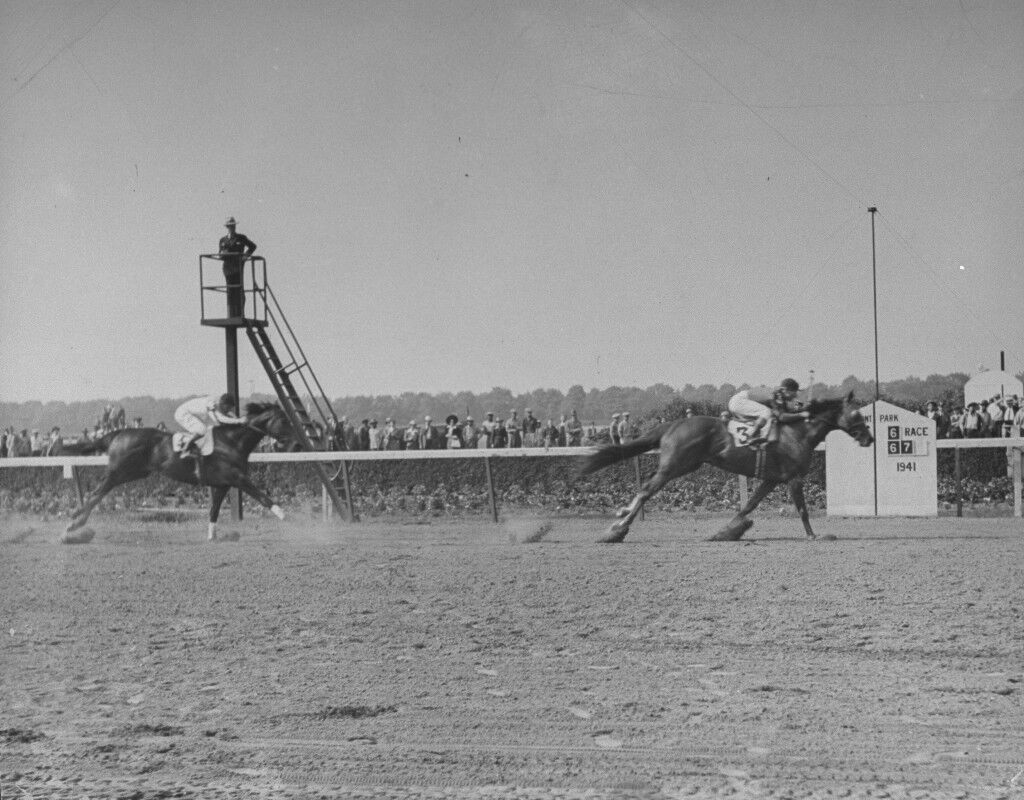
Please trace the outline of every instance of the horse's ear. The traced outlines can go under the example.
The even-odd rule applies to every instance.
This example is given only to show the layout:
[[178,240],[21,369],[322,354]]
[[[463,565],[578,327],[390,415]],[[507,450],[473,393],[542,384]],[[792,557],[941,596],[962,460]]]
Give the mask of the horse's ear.
[[846,401],[849,405],[849,403],[853,403],[854,399],[854,392],[851,390],[848,394],[846,398]]

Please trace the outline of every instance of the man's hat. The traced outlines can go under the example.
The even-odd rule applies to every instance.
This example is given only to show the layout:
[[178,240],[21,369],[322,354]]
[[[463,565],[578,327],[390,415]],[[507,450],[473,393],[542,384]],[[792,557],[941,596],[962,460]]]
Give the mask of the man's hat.
[[799,384],[795,379],[791,378],[786,378],[781,381],[780,387],[791,391],[799,391]]
[[473,417],[469,416],[467,416],[466,419],[467,422],[472,422],[474,421]]
[[614,413],[611,415],[613,419],[621,417],[620,416],[620,414],[618,413]]
[[225,227],[235,227],[237,223],[236,222],[235,218],[232,216],[227,219],[225,223],[224,222]]

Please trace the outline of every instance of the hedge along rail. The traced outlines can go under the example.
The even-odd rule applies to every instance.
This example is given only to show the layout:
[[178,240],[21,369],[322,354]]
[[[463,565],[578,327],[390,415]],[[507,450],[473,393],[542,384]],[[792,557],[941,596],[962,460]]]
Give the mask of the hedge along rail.
[[[483,459],[485,469],[491,514],[494,521],[498,521],[497,501],[490,459],[511,458],[577,457],[593,453],[597,447],[561,447],[554,448],[476,449],[397,451],[327,451],[274,453],[256,452],[251,455],[249,463],[284,463],[309,462],[336,464],[347,477],[347,463],[362,461],[468,459]],[[935,441],[935,449],[953,449],[955,453],[955,478],[959,488],[961,476],[961,451],[968,449],[1006,449],[1012,473],[1014,500],[1013,517],[1024,518],[1024,436],[1009,438],[945,439]],[[0,459],[0,468],[63,468],[64,478],[74,480],[80,501],[85,496],[78,467],[107,466],[107,456],[38,456]],[[745,502],[747,479],[739,476],[741,502]],[[351,519],[354,511],[350,491],[346,499]],[[642,479],[638,457],[635,461],[638,486]],[[957,515],[962,516],[962,499],[958,498]],[[325,501],[322,505],[326,517],[331,504]],[[826,443],[822,443],[815,449],[827,453]]]

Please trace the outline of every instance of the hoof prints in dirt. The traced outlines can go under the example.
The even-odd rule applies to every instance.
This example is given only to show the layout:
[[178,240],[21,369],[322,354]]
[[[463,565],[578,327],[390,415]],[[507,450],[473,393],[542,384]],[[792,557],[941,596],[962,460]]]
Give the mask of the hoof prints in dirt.
[[311,715],[315,718],[321,720],[345,718],[358,719],[375,717],[387,713],[397,713],[397,706],[327,706],[320,711]]
[[122,729],[118,732],[125,735],[158,736],[182,736],[185,730],[181,727],[168,725],[162,723],[153,725],[144,723],[131,726]]
[[45,735],[34,731],[15,728],[8,728],[4,729],[0,729],[0,740],[6,743],[19,743],[28,744],[45,738]]

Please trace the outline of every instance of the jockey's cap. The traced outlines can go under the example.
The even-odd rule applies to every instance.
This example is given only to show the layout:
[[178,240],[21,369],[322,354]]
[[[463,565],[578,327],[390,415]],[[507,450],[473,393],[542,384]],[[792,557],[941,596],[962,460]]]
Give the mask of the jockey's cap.
[[792,378],[786,378],[780,384],[781,388],[786,389],[792,391],[799,391],[799,385],[797,381]]
[[225,227],[235,227],[237,223],[236,222],[235,218],[232,216],[227,219],[225,223]]
[[233,396],[229,393],[224,393],[219,397],[218,401],[218,405],[222,406],[233,407],[234,405],[234,400]]

